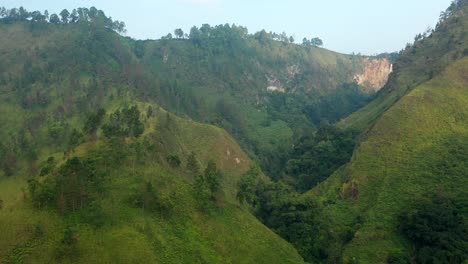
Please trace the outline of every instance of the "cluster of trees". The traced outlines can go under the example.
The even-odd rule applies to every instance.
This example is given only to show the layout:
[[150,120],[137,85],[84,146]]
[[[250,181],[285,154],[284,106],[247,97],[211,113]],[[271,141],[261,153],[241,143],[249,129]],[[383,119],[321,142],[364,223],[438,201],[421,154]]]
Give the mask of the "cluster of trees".
[[438,195],[425,201],[421,202],[409,211],[401,215],[400,220],[400,228],[405,237],[411,241],[415,247],[415,257],[417,263],[462,263],[468,259],[468,206],[463,203],[457,203],[443,195]]
[[85,123],[83,130],[84,133],[90,135],[94,135],[99,127],[106,113],[104,109],[102,108],[101,108],[95,113],[93,113],[89,115]]
[[209,161],[203,173],[196,176],[195,186],[195,192],[199,202],[204,210],[209,209],[211,203],[217,201],[221,190],[220,188],[222,177],[222,173],[217,167],[216,163],[213,161]]
[[356,142],[356,133],[348,130],[344,131],[337,128],[331,125],[324,124],[319,127],[316,133],[302,137],[295,146],[288,162],[286,170],[287,174],[293,176],[296,180],[296,189],[300,191],[307,191],[324,180],[334,172],[338,168],[348,162],[352,155]]
[[438,25],[439,25],[452,16],[453,13],[465,6],[468,2],[467,0],[453,0],[451,4],[447,9],[447,10],[441,12],[440,17],[440,19]]
[[266,44],[270,41],[277,41],[285,43],[294,43],[295,40],[293,36],[289,36],[284,32],[280,34],[273,32],[266,32],[265,30],[261,30],[252,36],[262,44]]
[[[251,37],[259,41],[263,44],[265,44],[269,41],[277,41],[285,43],[294,43],[295,41],[294,36],[288,36],[286,32],[279,34],[274,32],[262,30],[250,36],[247,28],[240,26],[225,24],[221,24],[213,27],[208,24],[203,24],[200,28],[193,26],[187,34],[180,28],[174,30],[174,35],[170,33],[161,39],[172,39],[174,36],[178,39],[189,39],[198,44],[201,39],[214,38],[223,38],[229,35],[238,37],[243,39]],[[323,46],[323,42],[320,38],[316,37],[309,40],[306,38],[303,39],[303,46],[314,46],[318,47]]]
[[203,24],[199,29],[195,26],[190,29],[189,38],[195,45],[199,45],[204,44],[201,42],[211,39],[211,42],[215,41],[214,45],[220,45],[227,44],[223,41],[230,40],[243,39],[248,36],[248,32],[246,28],[239,26],[226,24],[224,25],[218,25],[213,27],[208,24]]
[[355,82],[342,85],[335,90],[334,94],[330,95],[312,103],[304,102],[303,112],[304,112],[313,124],[318,125],[323,122],[327,122],[334,123],[338,121],[342,118],[357,110],[367,104],[373,97],[369,94],[362,92],[360,87]]
[[140,112],[137,106],[133,106],[131,107],[127,107],[120,110],[117,110],[109,116],[108,122],[102,126],[102,130],[105,136],[109,138],[112,137],[137,137],[141,135],[144,131],[144,125],[140,119]]
[[[96,163],[92,160],[75,157],[68,160],[55,172],[48,170],[48,174],[54,174],[54,177],[48,177],[42,180],[38,180],[34,178],[28,181],[29,192],[33,203],[37,208],[47,207],[51,207],[55,208],[62,213],[74,212],[83,209],[99,196],[103,191],[103,178],[101,174],[97,172]],[[51,164],[48,162],[47,167]]]
[[4,7],[0,7],[0,22],[9,23],[17,21],[47,22],[54,24],[81,23],[94,23],[103,25],[105,27],[120,33],[125,33],[126,31],[124,22],[118,21],[106,16],[104,12],[94,7],[89,8],[81,8],[73,9],[70,13],[67,9],[63,9],[58,15],[54,13],[49,15],[47,10],[42,13],[39,11],[28,12],[24,7],[8,9]]
[[34,142],[30,135],[25,129],[23,129],[14,134],[12,132],[5,136],[5,141],[0,143],[0,168],[6,176],[11,176],[15,174],[18,168],[21,161],[25,161],[31,164],[31,169],[35,174],[35,169],[34,162],[37,158],[37,142]]
[[295,246],[295,247],[306,260],[315,263],[319,263],[326,259],[333,254],[332,249],[327,247],[327,241],[331,234],[329,234],[329,226],[316,216],[320,215],[321,206],[310,198],[299,194],[290,186],[282,182],[272,182],[261,176],[261,171],[259,166],[253,166],[241,179],[237,195],[237,199],[242,203],[246,203],[252,208],[253,212],[263,223]]
[[315,47],[319,47],[323,46],[323,42],[320,38],[316,37],[312,38],[310,40],[306,38],[303,38],[302,45],[306,47],[314,46]]
[[140,207],[143,211],[151,213],[158,213],[165,214],[170,213],[174,205],[175,198],[173,193],[167,196],[163,195],[162,191],[158,190],[151,182],[147,181],[142,184],[140,188],[136,190],[134,194],[131,198],[133,206]]

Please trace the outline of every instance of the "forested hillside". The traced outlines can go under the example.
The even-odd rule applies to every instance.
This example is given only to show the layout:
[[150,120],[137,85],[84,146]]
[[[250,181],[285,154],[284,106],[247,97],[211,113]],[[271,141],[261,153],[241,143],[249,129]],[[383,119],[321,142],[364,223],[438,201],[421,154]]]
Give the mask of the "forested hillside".
[[121,31],[120,22],[113,22],[101,11],[94,9],[80,9],[77,20],[69,19],[43,21],[42,17],[31,19],[23,9],[18,17],[10,15],[0,21],[0,69],[0,112],[1,128],[0,161],[0,259],[2,263],[220,263],[256,263],[260,259],[270,263],[301,263],[302,259],[293,247],[259,222],[249,211],[240,207],[236,198],[238,182],[253,163],[228,133],[221,128],[184,119],[166,111],[154,102],[142,101],[138,90],[145,81],[138,70],[143,68],[129,44],[113,30]]
[[319,38],[305,39],[300,46],[288,35],[262,31],[251,34],[246,28],[235,25],[202,25],[184,33],[180,28],[158,40],[137,40],[124,36],[126,24],[112,19],[96,8],[80,8],[55,14],[0,8],[0,261],[6,263],[222,263],[350,263],[464,263],[468,258],[467,146],[468,84],[467,0],[457,0],[443,13],[436,28],[419,35],[401,52],[372,57],[341,54],[324,49]]

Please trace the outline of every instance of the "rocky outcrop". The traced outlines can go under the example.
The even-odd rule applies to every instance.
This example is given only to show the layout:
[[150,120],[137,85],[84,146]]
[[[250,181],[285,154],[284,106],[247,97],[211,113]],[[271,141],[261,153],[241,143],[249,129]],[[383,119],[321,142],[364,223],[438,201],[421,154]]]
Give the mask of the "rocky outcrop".
[[363,66],[363,72],[359,73],[354,76],[354,81],[360,85],[370,90],[374,91],[378,91],[385,85],[388,80],[388,78],[393,69],[392,65],[389,60],[390,59],[385,58],[381,59],[376,59],[366,58],[362,60]]

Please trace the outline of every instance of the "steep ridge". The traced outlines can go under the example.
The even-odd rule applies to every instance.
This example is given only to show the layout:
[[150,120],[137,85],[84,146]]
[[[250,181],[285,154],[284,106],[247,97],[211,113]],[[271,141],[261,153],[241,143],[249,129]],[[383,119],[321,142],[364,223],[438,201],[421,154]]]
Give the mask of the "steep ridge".
[[[116,145],[103,137],[96,142],[85,142],[77,146],[68,159],[61,153],[50,154],[58,164],[50,175],[28,177],[21,175],[0,178],[0,190],[3,206],[0,218],[2,236],[0,258],[7,262],[44,263],[49,261],[67,263],[93,263],[98,262],[181,263],[208,262],[257,263],[258,258],[273,263],[302,263],[301,258],[292,247],[259,222],[250,213],[239,208],[234,197],[240,176],[249,168],[251,161],[229,135],[219,128],[195,123],[165,113],[161,108],[156,114],[146,121],[147,129],[141,139],[129,139]],[[91,189],[86,190],[88,198],[93,201],[78,210],[73,210],[60,207],[60,196],[48,206],[31,206],[31,202],[35,203],[35,194],[27,191],[32,186],[25,181],[37,180],[43,184],[58,179],[61,169],[74,157],[78,157],[83,161],[94,159],[96,172],[104,174],[103,193],[99,195],[93,194]],[[188,157],[193,150],[197,155],[197,161],[202,169],[209,160],[214,160],[223,174],[220,194],[216,204],[200,210],[200,198],[194,193],[196,174],[186,169]],[[156,198],[147,198],[142,209],[137,197],[145,193],[147,186],[154,186]],[[175,167],[165,160],[168,155],[179,157],[183,164]],[[50,159],[39,157],[41,172]],[[165,126],[169,115],[169,127]]]
[[364,68],[363,72],[355,75],[354,79],[358,84],[363,86],[374,91],[379,91],[387,82],[389,76],[393,70],[393,66],[388,58],[380,59],[369,59],[367,58],[363,60]]
[[[468,43],[466,39],[467,9],[466,1],[457,1],[448,9],[446,17],[440,23],[435,32],[405,50],[397,62],[389,82],[371,103],[341,122],[341,125],[365,130],[350,162],[338,170],[323,183],[310,191],[307,195],[321,201],[324,206],[320,215],[328,225],[323,235],[329,237],[328,245],[336,249],[337,254],[329,257],[348,263],[388,263],[394,261],[407,262],[414,257],[413,247],[408,239],[404,237],[400,228],[400,217],[415,208],[420,202],[435,196],[449,197],[460,208],[462,219],[466,219],[467,176],[468,132],[467,118],[468,114],[468,59],[465,54]],[[451,248],[448,254],[454,255],[455,250],[466,253],[466,248]]]
[[316,196],[327,203],[324,214],[329,220],[334,231],[341,232],[347,228],[353,229],[353,239],[344,247],[344,261],[349,262],[353,259],[367,263],[383,263],[392,255],[410,255],[409,248],[398,232],[398,217],[401,212],[415,204],[419,200],[441,191],[456,199],[466,199],[468,194],[465,187],[468,183],[466,172],[468,165],[466,161],[468,129],[466,118],[468,114],[468,92],[467,88],[468,59],[465,58],[453,64],[439,76],[432,80],[419,86],[405,96],[382,116],[368,133],[355,152],[351,162],[331,176],[327,181],[311,191],[310,195]]
[[441,19],[434,30],[430,30],[422,34],[417,35],[414,44],[408,44],[394,64],[392,73],[387,84],[379,92],[374,100],[364,107],[344,119],[340,123],[341,127],[353,128],[363,130],[372,124],[388,109],[403,96],[422,83],[429,80],[444,70],[446,66],[454,61],[468,55],[468,50],[467,31],[468,25],[466,1],[455,1],[446,11],[442,13]]

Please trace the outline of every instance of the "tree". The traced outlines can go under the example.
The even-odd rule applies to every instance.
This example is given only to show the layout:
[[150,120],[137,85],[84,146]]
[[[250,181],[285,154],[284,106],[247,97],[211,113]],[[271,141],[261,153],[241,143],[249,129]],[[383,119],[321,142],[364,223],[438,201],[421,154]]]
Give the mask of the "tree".
[[108,27],[115,31],[122,34],[125,34],[127,30],[125,29],[126,25],[125,23],[121,21],[117,21],[117,20],[112,22],[112,20],[109,21],[110,27]]
[[181,161],[178,155],[174,154],[171,154],[166,157],[167,162],[173,167],[179,167],[181,165]]
[[21,6],[18,10],[18,15],[20,20],[26,20],[30,17],[30,13],[25,9],[22,7]]
[[313,37],[310,41],[311,45],[316,47],[320,47],[323,46],[323,42],[320,38],[316,37],[314,39]]
[[40,11],[35,11],[31,13],[31,19],[34,23],[35,22],[45,21],[45,16],[42,15]]
[[174,32],[175,35],[178,39],[179,37],[179,39],[184,37],[184,33],[182,29],[178,28],[180,29],[176,29]]
[[280,37],[280,41],[283,42],[288,42],[289,40],[289,39],[286,32],[282,32],[279,37]]
[[78,13],[76,9],[73,9],[70,15],[70,23],[75,23],[77,22],[79,18]]
[[170,33],[169,33],[164,37],[161,38],[165,40],[169,40],[173,39],[173,35]]
[[60,22],[59,16],[57,14],[54,14],[50,15],[50,17],[49,22],[53,24],[59,24]]
[[199,45],[201,41],[201,31],[195,26],[193,26],[190,30],[189,38],[194,44]]
[[255,33],[254,37],[256,37],[254,38],[260,42],[260,44],[265,45],[268,41],[270,38],[269,34],[264,30],[261,31],[256,33]]
[[211,193],[212,198],[214,201],[215,197],[215,196],[218,192],[220,187],[221,179],[221,174],[219,170],[218,171],[217,166],[215,162],[211,160],[210,162],[209,160],[207,167],[205,168],[204,175],[205,178]]
[[250,168],[250,170],[244,174],[239,182],[238,191],[236,197],[238,201],[242,204],[246,202],[251,205],[255,207],[257,200],[257,196],[259,185],[261,184],[259,174],[260,176],[261,168],[257,165],[255,165]]
[[291,36],[290,35],[289,40],[290,43],[294,43],[295,40],[293,36]]
[[144,125],[140,119],[140,112],[137,106],[132,106],[132,107],[121,109],[123,110],[117,110],[111,114],[107,123],[102,126],[102,129],[105,136],[109,138],[114,136],[121,137],[129,137],[127,136],[135,137],[139,137],[144,131]]
[[211,203],[212,202],[217,200],[217,196],[220,190],[220,185],[222,176],[221,172],[217,168],[215,161],[210,161],[205,169],[203,174],[197,176],[195,183],[195,191],[199,201],[203,209],[208,209]]
[[154,188],[151,182],[146,182],[137,192],[134,197],[133,200],[134,205],[140,207],[145,211],[152,211],[154,208],[156,204],[156,193]]
[[89,10],[86,8],[78,8],[77,11],[79,17],[79,21],[81,22],[85,22],[89,21],[89,17],[88,16]]
[[311,44],[310,40],[306,39],[308,38],[303,38],[302,43],[302,45],[306,47],[311,46]]
[[67,149],[68,152],[73,151],[75,147],[79,145],[83,136],[77,129],[73,129],[71,134],[70,135],[68,144]]
[[88,16],[92,22],[94,20],[98,17],[98,9],[96,7],[92,6],[93,7],[90,7],[88,14]]
[[152,107],[153,106],[149,106],[147,107],[146,116],[148,119],[153,117],[154,115],[154,111]]
[[85,123],[85,125],[83,129],[84,133],[88,134],[89,135],[93,135],[95,134],[105,115],[105,110],[102,108],[100,108],[97,112],[90,115],[89,116]]
[[7,9],[4,7],[0,7],[0,17],[2,18],[7,16]]
[[69,11],[67,9],[63,9],[60,14],[62,22],[63,23],[65,24],[68,23],[68,19],[70,15]]
[[212,30],[211,26],[208,24],[203,24],[200,29],[200,31],[204,38],[205,37],[209,37]]
[[192,151],[188,158],[187,163],[187,169],[195,175],[198,175],[200,169],[198,160],[197,159],[195,152]]

